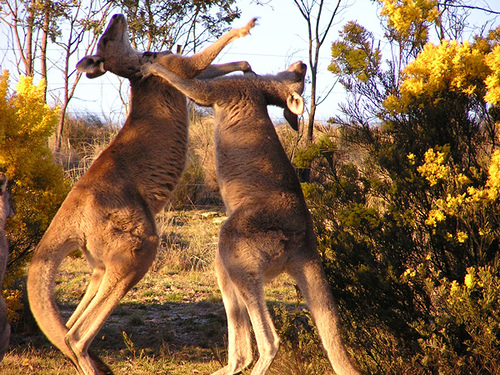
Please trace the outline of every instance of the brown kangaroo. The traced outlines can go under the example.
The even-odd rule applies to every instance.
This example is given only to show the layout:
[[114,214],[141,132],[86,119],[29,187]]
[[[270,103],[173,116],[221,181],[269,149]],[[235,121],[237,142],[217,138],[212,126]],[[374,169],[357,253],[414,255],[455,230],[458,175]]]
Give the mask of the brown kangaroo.
[[[214,66],[209,66],[223,47],[234,40],[247,35],[255,23],[255,18],[242,28],[231,30],[206,49],[190,57],[179,56],[170,52],[156,53],[141,53],[133,49],[128,39],[126,18],[121,15],[114,15],[99,41],[96,55],[84,57],[76,67],[90,78],[98,77],[108,71],[129,79],[131,86],[130,112],[122,129],[76,184],[63,203],[35,251],[30,265],[28,279],[28,295],[31,309],[42,331],[74,364],[79,374],[92,375],[113,373],[99,358],[87,354],[90,344],[121,299],[145,274],[154,260],[158,244],[155,216],[165,205],[184,168],[188,136],[188,116],[185,96],[171,86],[165,85],[160,78],[154,77],[142,80],[139,74],[143,63],[155,61],[187,78],[192,78],[207,70],[205,77],[221,75],[236,70],[250,70],[248,63],[240,62]],[[82,250],[94,271],[84,296],[69,320],[64,324],[55,301],[54,288],[56,271],[65,257],[77,248]]]
[[215,373],[220,375],[239,373],[252,362],[250,322],[254,330],[260,356],[252,371],[252,375],[261,375],[267,372],[278,350],[279,340],[265,302],[263,283],[284,271],[289,273],[296,281],[309,307],[331,364],[335,372],[340,375],[360,374],[352,364],[341,340],[338,313],[318,255],[312,221],[295,171],[284,151],[267,112],[267,105],[276,105],[285,109],[285,116],[294,129],[298,129],[297,115],[302,114],[304,105],[301,95],[307,66],[298,61],[285,71],[273,76],[252,76],[226,77],[209,81],[187,80],[157,64],[145,65],[143,71],[145,75],[158,75],[200,105],[213,107],[215,111],[215,136],[217,172],[221,194],[229,216],[221,228],[216,263],[216,269],[228,320],[228,365]]
[[[4,229],[6,220],[8,218],[14,216],[14,212],[10,202],[10,193],[6,190],[8,181],[4,173],[0,172],[0,286],[2,285],[6,270],[9,252],[8,243]],[[11,330],[7,317],[7,308],[6,303],[0,292],[0,361],[2,360],[9,345],[10,334]]]

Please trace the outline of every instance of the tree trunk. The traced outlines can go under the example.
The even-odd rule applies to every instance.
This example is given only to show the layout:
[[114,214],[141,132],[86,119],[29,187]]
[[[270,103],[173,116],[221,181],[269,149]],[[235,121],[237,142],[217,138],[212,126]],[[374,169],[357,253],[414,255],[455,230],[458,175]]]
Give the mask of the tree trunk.
[[[34,66],[33,45],[32,47],[33,41],[34,24],[35,16],[35,0],[31,0],[29,5],[27,11],[28,9],[27,26],[26,35],[25,54],[22,58],[25,68],[25,75],[30,77],[34,77]],[[20,56],[23,56],[22,52]]]
[[41,78],[45,81],[44,94],[44,98],[46,102],[47,96],[47,89],[48,85],[47,74],[47,55],[48,35],[49,31],[50,11],[50,0],[46,0],[44,5],[43,14],[44,19],[43,24],[41,46]]
[[61,108],[59,120],[56,130],[55,137],[54,153],[56,156],[59,154],[62,144],[62,136],[64,128],[65,118],[65,116],[69,102],[67,99],[62,105]]
[[[314,130],[315,114],[317,106],[316,99],[316,92],[317,78],[316,80],[317,65],[312,63],[312,60],[310,64],[311,68],[311,99],[308,123],[307,134],[307,142],[308,144],[312,143],[313,139]],[[316,61],[317,57],[319,51],[316,49]]]

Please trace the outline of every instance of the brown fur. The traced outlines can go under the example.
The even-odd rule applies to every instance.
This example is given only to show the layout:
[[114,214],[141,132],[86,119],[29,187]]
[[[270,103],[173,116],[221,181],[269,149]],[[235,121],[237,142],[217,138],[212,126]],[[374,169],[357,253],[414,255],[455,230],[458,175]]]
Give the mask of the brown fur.
[[184,79],[156,64],[144,67],[144,74],[157,74],[199,104],[214,107],[217,170],[221,192],[229,217],[221,228],[216,263],[217,274],[228,318],[229,344],[228,365],[214,374],[235,374],[248,367],[252,360],[250,321],[254,330],[260,355],[251,375],[266,374],[279,347],[279,340],[266,306],[263,289],[264,281],[274,277],[283,271],[287,272],[295,279],[310,309],[332,366],[337,374],[359,374],[352,364],[342,343],[337,310],[319,259],[313,225],[297,176],[281,145],[267,112],[267,105],[276,105],[285,108],[286,117],[297,129],[297,115],[303,113],[303,102],[300,95],[303,89],[306,66],[299,62],[275,76],[260,76],[227,77],[205,82]]
[[[6,219],[15,215],[10,202],[10,193],[6,190],[8,181],[5,175],[0,171],[0,286],[2,285],[6,270],[9,253],[8,243],[4,229],[6,220]],[[7,309],[6,302],[1,295],[1,289],[0,292],[0,361],[2,360],[9,345],[10,334],[11,330],[7,317]]]
[[[106,320],[123,297],[145,274],[155,258],[158,243],[155,216],[165,205],[184,168],[188,135],[188,119],[185,96],[171,86],[166,85],[158,78],[141,79],[137,76],[143,64],[155,61],[187,78],[195,77],[207,68],[209,77],[237,70],[250,70],[248,63],[241,62],[209,67],[210,63],[228,43],[247,34],[255,24],[254,19],[244,27],[232,30],[201,52],[190,57],[185,57],[169,53],[140,53],[132,48],[128,39],[126,19],[121,15],[114,15],[99,42],[96,55],[83,58],[76,67],[92,79],[108,71],[129,79],[131,86],[130,112],[122,129],[74,187],[62,205],[36,249],[29,269],[28,282],[28,295],[31,309],[42,331],[74,364],[79,374],[90,375],[112,373],[103,362],[88,354],[89,346]],[[85,295],[66,324],[61,318],[54,296],[55,274],[62,260],[71,252],[81,248],[94,270]]]

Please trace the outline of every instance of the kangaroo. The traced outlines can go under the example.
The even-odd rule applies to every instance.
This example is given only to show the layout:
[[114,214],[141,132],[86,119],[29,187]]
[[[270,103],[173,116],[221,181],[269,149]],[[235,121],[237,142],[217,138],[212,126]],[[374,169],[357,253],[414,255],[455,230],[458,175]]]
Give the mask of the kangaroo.
[[[248,62],[239,62],[213,66],[209,65],[225,45],[248,34],[256,20],[252,20],[244,27],[231,30],[206,49],[190,57],[179,56],[170,52],[154,53],[149,52],[141,53],[133,49],[128,39],[127,24],[124,15],[114,15],[99,41],[96,55],[84,57],[77,65],[77,69],[87,73],[88,78],[95,78],[108,71],[129,79],[131,86],[130,111],[123,127],[110,144],[93,163],[67,196],[35,250],[29,269],[27,286],[30,306],[38,325],[51,342],[71,360],[80,375],[112,374],[111,370],[97,357],[88,353],[92,341],[123,296],[145,275],[155,258],[158,244],[155,216],[165,205],[183,170],[186,157],[188,134],[188,119],[186,97],[173,87],[164,84],[160,78],[141,79],[139,75],[143,63],[155,61],[186,78],[192,78],[207,70],[205,77],[211,77],[237,70],[250,70]],[[90,282],[82,299],[66,324],[62,319],[54,297],[56,271],[65,257],[75,249],[82,249],[93,270]]]
[[145,65],[143,71],[145,76],[158,75],[200,105],[213,107],[215,111],[216,166],[221,194],[229,217],[221,227],[215,266],[228,320],[228,365],[213,374],[237,374],[252,363],[250,321],[255,334],[260,357],[252,370],[252,375],[266,374],[278,350],[279,340],[265,302],[263,283],[285,271],[295,279],[309,307],[331,364],[335,372],[340,375],[360,374],[352,364],[341,340],[338,312],[320,261],[312,221],[295,171],[283,149],[267,111],[268,104],[285,108],[285,117],[294,129],[298,129],[298,115],[303,113],[304,105],[302,97],[306,67],[301,61],[276,75],[258,76],[247,74],[243,76],[219,78],[211,81],[187,80],[157,64]]
[[[4,229],[6,219],[14,216],[14,212],[10,202],[10,193],[6,190],[8,181],[4,173],[0,172],[0,286],[2,285],[5,274],[9,252],[8,243]],[[7,309],[6,302],[0,293],[0,361],[2,360],[8,347],[9,343],[11,329],[7,317]]]

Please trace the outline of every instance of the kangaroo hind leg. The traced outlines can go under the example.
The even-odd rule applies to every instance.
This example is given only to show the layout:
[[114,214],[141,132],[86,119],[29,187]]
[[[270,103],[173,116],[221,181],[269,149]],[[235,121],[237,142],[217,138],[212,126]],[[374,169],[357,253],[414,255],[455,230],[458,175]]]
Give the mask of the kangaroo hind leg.
[[318,256],[312,256],[308,258],[304,258],[298,256],[293,261],[291,266],[288,271],[298,284],[299,288],[305,299],[306,303],[310,310],[314,321],[317,327],[323,346],[327,353],[328,358],[336,374],[341,375],[358,375],[360,374],[352,364],[341,338],[340,321],[338,312],[328,283]]
[[66,323],[66,328],[70,329],[86,309],[99,290],[102,280],[104,276],[104,268],[100,267],[96,267],[93,271],[91,278],[84,295],[82,299],[73,313]]
[[252,355],[250,322],[246,307],[236,287],[229,277],[223,265],[218,252],[217,252],[215,261],[217,278],[219,286],[221,290],[228,323],[228,365],[213,374],[214,375],[227,375],[240,373],[251,364],[253,355]]
[[[264,272],[268,263],[265,259],[269,254],[274,252],[276,246],[282,246],[280,238],[265,234],[252,233],[247,236],[240,232],[241,225],[236,224],[234,218],[229,218],[221,229],[219,241],[219,256],[225,271],[231,283],[236,289],[233,293],[237,294],[245,304],[256,338],[259,354],[259,358],[252,371],[251,375],[262,375],[266,374],[278,350],[280,341],[273,324],[271,316],[266,306],[263,286]],[[262,243],[269,248],[262,248]],[[268,237],[263,241],[261,237]],[[237,336],[236,340],[241,339]]]
[[[70,328],[65,338],[66,345],[71,349],[77,360],[75,364],[81,373],[87,375],[107,374],[112,373],[99,358],[92,357],[88,352],[89,346],[109,316],[125,295],[146,273],[153,261],[156,253],[157,242],[154,236],[144,237],[140,243],[124,234],[119,241],[109,245],[113,247],[113,254],[103,260],[105,268],[95,271],[87,291],[81,303],[69,321]],[[105,250],[104,254],[112,254]]]

